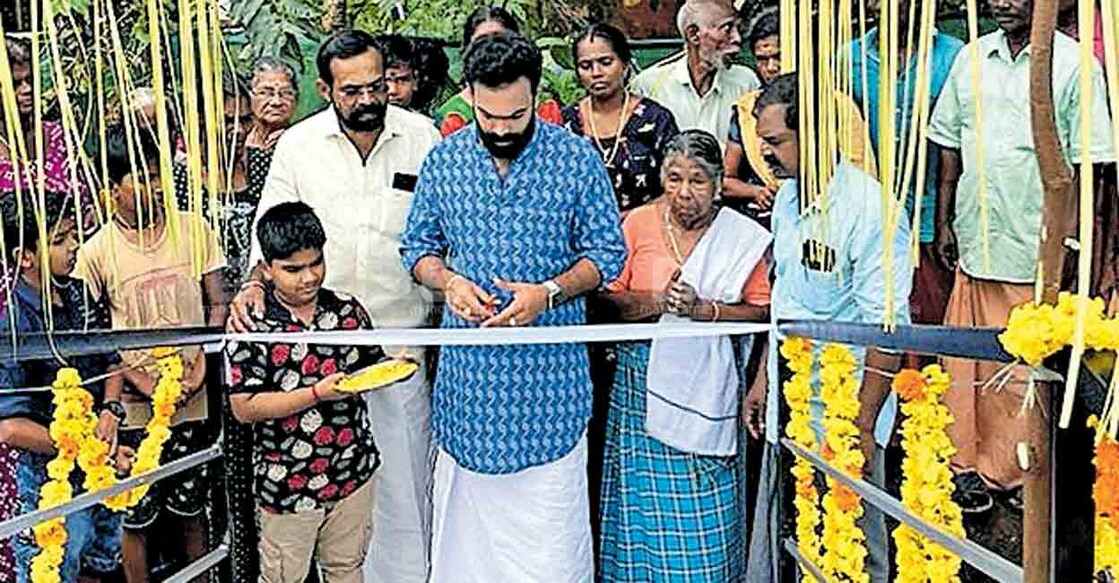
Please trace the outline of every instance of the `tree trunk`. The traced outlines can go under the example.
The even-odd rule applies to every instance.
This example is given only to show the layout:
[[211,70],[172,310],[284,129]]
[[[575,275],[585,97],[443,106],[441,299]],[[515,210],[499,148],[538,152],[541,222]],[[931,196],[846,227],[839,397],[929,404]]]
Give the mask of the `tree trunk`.
[[347,0],[325,0],[324,13],[322,24],[325,32],[332,33],[348,28],[347,11]]
[[[1060,286],[1065,253],[1064,240],[1070,233],[1071,216],[1075,216],[1077,201],[1072,175],[1064,161],[1063,149],[1058,137],[1052,91],[1052,51],[1060,0],[1035,0],[1030,41],[1031,90],[1030,98],[1033,139],[1044,190],[1043,221],[1039,254],[1043,267],[1041,279],[1043,301],[1052,303],[1056,301]],[[1051,436],[1046,417],[1056,413],[1053,406],[1053,385],[1039,382],[1037,402],[1026,411],[1029,424],[1029,465],[1024,484],[1023,551],[1024,582],[1029,583],[1042,583],[1050,581],[1051,557]]]

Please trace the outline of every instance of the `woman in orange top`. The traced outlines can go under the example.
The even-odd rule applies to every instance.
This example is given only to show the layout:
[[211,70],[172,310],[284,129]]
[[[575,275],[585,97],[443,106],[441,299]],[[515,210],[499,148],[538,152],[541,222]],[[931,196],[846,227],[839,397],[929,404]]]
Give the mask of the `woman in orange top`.
[[[607,428],[601,512],[602,518],[600,568],[603,580],[685,580],[695,577],[724,581],[741,580],[746,552],[743,539],[744,503],[736,493],[743,477],[738,436],[740,432],[740,381],[733,346],[727,336],[620,343]],[[673,322],[766,321],[770,294],[765,258],[772,238],[767,231],[751,219],[714,203],[724,177],[719,141],[706,132],[689,129],[668,144],[661,173],[665,196],[630,213],[622,225],[629,254],[621,277],[610,285],[608,296],[624,320]],[[762,373],[753,385],[764,395],[765,379]]]

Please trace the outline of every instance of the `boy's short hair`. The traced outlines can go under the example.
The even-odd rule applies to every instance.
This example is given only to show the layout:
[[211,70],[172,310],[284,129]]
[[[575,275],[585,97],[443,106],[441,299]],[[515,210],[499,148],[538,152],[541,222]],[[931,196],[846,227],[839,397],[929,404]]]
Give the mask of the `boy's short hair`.
[[306,249],[322,250],[326,241],[326,236],[321,222],[311,207],[302,202],[287,202],[276,205],[265,212],[258,222],[256,232],[264,260],[268,262],[287,259],[299,251]]
[[110,182],[114,185],[119,185],[125,177],[133,173],[133,158],[138,170],[147,168],[146,164],[150,164],[152,160],[158,160],[160,155],[159,147],[154,138],[148,132],[142,131],[135,132],[140,135],[132,139],[130,144],[124,125],[114,125],[107,129],[104,147],[106,152],[107,171]]
[[45,196],[45,209],[42,217],[37,213],[32,197],[24,194],[22,209],[17,205],[17,195],[10,195],[0,200],[0,210],[3,214],[3,250],[5,259],[10,261],[16,248],[31,251],[38,251],[40,242],[39,219],[44,218],[46,232],[49,239],[51,233],[64,218],[73,218],[73,199],[67,194],[47,192]]

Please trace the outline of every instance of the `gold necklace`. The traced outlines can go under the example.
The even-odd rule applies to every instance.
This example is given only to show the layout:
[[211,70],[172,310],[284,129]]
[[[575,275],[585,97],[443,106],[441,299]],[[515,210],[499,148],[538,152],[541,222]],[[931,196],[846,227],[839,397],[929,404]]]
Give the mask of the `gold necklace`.
[[630,93],[626,91],[622,106],[617,129],[615,134],[613,147],[609,151],[603,146],[600,140],[594,119],[594,104],[593,99],[588,98],[588,120],[590,131],[592,138],[603,157],[605,165],[609,168],[613,168],[613,163],[619,149],[621,138],[624,128],[630,101]]
[[684,260],[680,248],[674,234],[669,213],[669,209],[668,205],[665,205],[664,216],[665,229],[668,237],[671,250],[678,265],[683,266]]
[[[671,250],[678,265],[683,266],[685,258],[676,239],[669,212],[669,206],[665,203],[663,218],[666,232]],[[710,226],[711,220],[702,228],[704,230]]]

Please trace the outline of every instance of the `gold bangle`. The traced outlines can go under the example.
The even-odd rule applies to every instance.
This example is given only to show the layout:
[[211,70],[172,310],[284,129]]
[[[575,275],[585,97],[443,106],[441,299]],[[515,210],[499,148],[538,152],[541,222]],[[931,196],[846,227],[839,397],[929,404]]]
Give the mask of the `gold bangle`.
[[718,322],[720,315],[720,309],[717,301],[712,301],[713,315],[711,322]]

